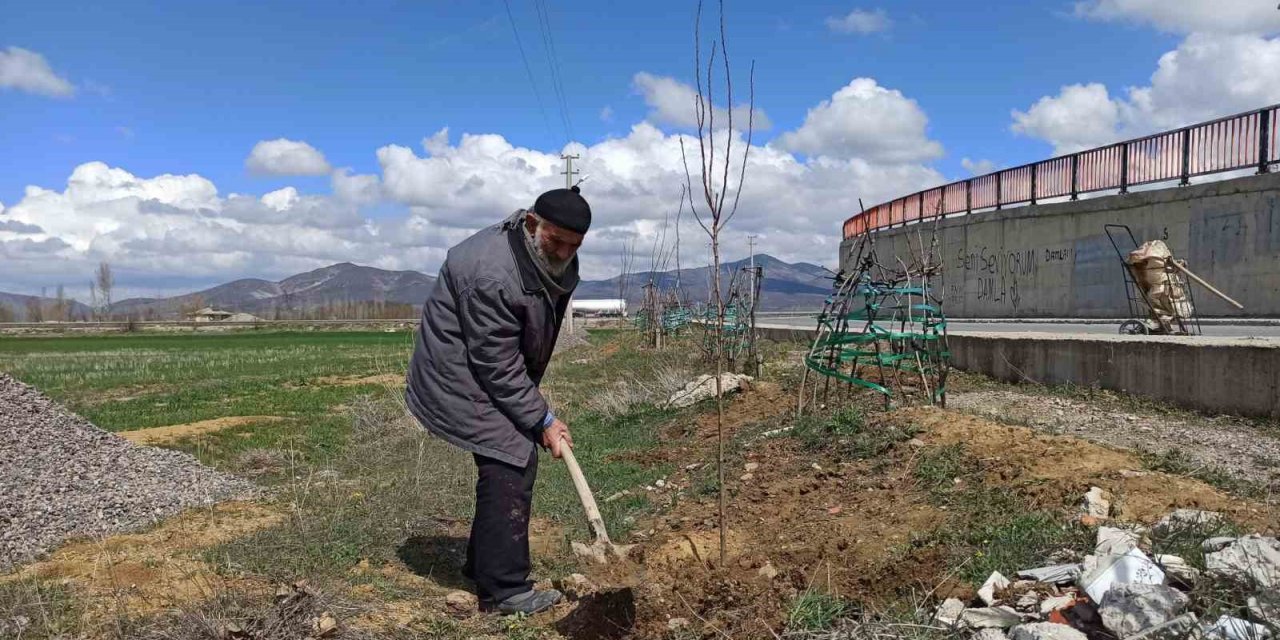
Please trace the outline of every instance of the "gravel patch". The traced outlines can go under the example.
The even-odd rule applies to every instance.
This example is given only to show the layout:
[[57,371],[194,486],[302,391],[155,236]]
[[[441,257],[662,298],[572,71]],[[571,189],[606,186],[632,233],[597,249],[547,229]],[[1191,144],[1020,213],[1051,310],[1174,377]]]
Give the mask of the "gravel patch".
[[1268,485],[1280,479],[1280,439],[1242,420],[1228,416],[1169,415],[1121,410],[1099,403],[1005,390],[978,391],[948,393],[946,406],[1007,423],[1020,425],[1055,434],[1068,435],[1119,448],[1157,453],[1177,450],[1201,465],[1222,469],[1237,478]]
[[96,537],[143,528],[186,509],[255,494],[254,484],[204,466],[191,455],[171,450],[135,445],[66,410],[39,391],[0,372],[0,524],[0,572],[45,554],[63,540],[74,537]]

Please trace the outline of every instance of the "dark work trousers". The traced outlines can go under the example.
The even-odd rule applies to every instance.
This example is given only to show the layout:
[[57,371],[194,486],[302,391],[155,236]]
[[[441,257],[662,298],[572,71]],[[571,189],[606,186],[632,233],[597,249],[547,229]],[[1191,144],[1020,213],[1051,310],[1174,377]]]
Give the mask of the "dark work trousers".
[[467,550],[464,574],[475,582],[478,599],[485,605],[494,605],[513,595],[529,591],[534,583],[528,579],[531,568],[528,531],[538,455],[535,450],[527,467],[521,468],[490,458],[473,454],[478,468],[476,491],[476,507]]

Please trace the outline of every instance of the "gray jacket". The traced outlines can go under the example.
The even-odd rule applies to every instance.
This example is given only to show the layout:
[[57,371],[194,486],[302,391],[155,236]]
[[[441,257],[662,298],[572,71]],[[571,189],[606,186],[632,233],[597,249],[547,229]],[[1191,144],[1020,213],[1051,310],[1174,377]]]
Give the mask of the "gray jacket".
[[[408,372],[405,399],[414,417],[433,434],[468,451],[524,468],[536,453],[535,442],[548,409],[538,387],[550,359],[571,295],[563,295],[555,304],[545,290],[523,238],[521,211],[500,223],[483,229],[451,249],[426,300]],[[561,281],[570,294],[578,282],[576,257]]]

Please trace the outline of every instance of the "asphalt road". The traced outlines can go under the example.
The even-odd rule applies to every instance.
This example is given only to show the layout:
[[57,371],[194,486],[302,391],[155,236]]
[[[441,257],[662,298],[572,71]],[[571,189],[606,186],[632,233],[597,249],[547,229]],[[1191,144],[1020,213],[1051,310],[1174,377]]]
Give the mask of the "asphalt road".
[[[1080,322],[1028,321],[1018,322],[978,322],[948,321],[948,332],[1009,333],[1028,332],[1066,334],[1095,334],[1118,335],[1119,322],[1100,323],[1096,321]],[[1257,324],[1223,324],[1216,322],[1202,324],[1202,335],[1217,337],[1280,337],[1280,322],[1268,321],[1253,321]],[[813,327],[816,321],[811,317],[766,317],[757,319],[758,324],[791,327]]]

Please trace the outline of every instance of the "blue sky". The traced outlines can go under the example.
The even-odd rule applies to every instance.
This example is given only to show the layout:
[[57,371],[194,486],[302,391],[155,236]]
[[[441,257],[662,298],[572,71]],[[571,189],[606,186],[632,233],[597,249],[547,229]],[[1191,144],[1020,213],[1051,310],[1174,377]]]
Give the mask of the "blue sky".
[[[499,189],[509,184],[483,172],[483,144],[465,152],[462,134],[494,134],[510,147],[492,153],[529,159],[541,177],[498,194],[517,204],[560,180],[543,165],[571,140],[588,149],[583,171],[604,176],[610,194],[641,190],[628,159],[644,141],[633,127],[652,124],[664,146],[689,129],[658,107],[663,97],[638,85],[637,73],[690,83],[694,1],[594,2],[543,0],[568,111],[560,111],[535,0],[469,2],[365,3],[10,3],[0,26],[0,54],[21,50],[41,57],[64,90],[0,79],[0,196],[10,218],[46,231],[21,237],[0,227],[0,242],[13,242],[1,258],[0,290],[28,290],[106,258],[137,276],[138,288],[160,292],[243,275],[279,276],[343,258],[394,268],[436,269],[446,245],[477,226],[450,213],[466,206],[432,200],[440,190],[413,182],[442,176],[430,157],[448,164],[451,174]],[[795,205],[762,204],[742,229],[764,235],[763,249],[787,258],[830,263],[840,222],[860,196],[873,201],[969,174],[962,158],[1008,166],[1155,127],[1278,101],[1275,88],[1224,87],[1222,99],[1182,98],[1191,72],[1230,64],[1250,50],[1278,51],[1271,16],[1261,20],[1252,0],[1174,3],[1135,0],[950,2],[776,2],[736,0],[728,3],[729,46],[743,98],[747,63],[756,61],[756,103],[773,125],[754,139],[778,153],[758,160],[776,168],[796,162],[819,183],[795,182]],[[122,185],[163,175],[196,176],[211,184],[217,196],[131,195],[172,205],[201,201],[187,217],[225,208],[232,193],[258,197],[286,187],[297,192],[268,206],[301,226],[277,228],[298,236],[315,226],[293,207],[307,197],[354,229],[379,221],[424,233],[431,251],[395,253],[395,246],[355,240],[350,250],[337,222],[307,247],[200,248],[181,238],[184,222],[143,209],[117,212]],[[895,113],[918,114],[915,120],[866,123],[841,149],[821,141],[829,129],[813,129],[810,145],[783,138],[807,126],[806,114],[858,78],[870,79],[890,121]],[[333,169],[369,178],[378,195],[337,201],[330,172],[249,171],[245,162],[256,143],[282,138],[307,143]],[[674,207],[665,176],[663,199],[635,209],[600,195],[606,226],[588,269],[602,276],[613,266],[604,258],[629,236],[647,239],[654,229],[653,209]],[[209,251],[206,268],[153,267],[162,243],[176,251]],[[113,195],[69,195],[68,179],[85,164],[95,186],[110,183]],[[858,146],[868,130],[901,126],[905,135],[880,141],[898,152],[870,151]],[[814,160],[825,155],[844,163],[850,198],[829,196],[839,178]],[[789,205],[802,212],[804,234],[767,220]],[[282,219],[251,221],[244,212],[217,230],[249,234],[240,223],[283,225]],[[424,150],[424,139],[448,127],[448,150]],[[540,91],[536,97],[513,36],[512,18]],[[30,184],[66,196],[44,202],[23,193]],[[402,173],[378,150],[404,147]],[[79,225],[57,233],[54,216],[75,216]],[[940,145],[940,153],[913,153],[923,142]],[[122,228],[146,220],[150,236]],[[1153,77],[1175,53],[1173,73]],[[1131,87],[1150,89],[1145,101],[1128,92]]]
[[[533,1],[512,0],[512,11],[548,113],[545,122],[531,88],[502,2],[229,4],[225,3],[106,3],[72,8],[59,2],[35,3],[7,11],[0,42],[44,53],[56,71],[92,87],[73,101],[51,101],[40,96],[3,95],[4,126],[0,136],[0,202],[16,202],[26,184],[59,185],[78,163],[95,158],[140,175],[198,172],[228,191],[259,191],[279,183],[248,177],[242,167],[246,150],[263,137],[302,139],[323,150],[332,163],[365,172],[376,170],[373,148],[388,143],[410,144],[446,125],[454,132],[499,132],[516,144],[555,150],[565,143]],[[948,150],[938,165],[948,176],[963,175],[958,159],[967,155],[1015,165],[1048,154],[1047,145],[1009,131],[1009,112],[1082,77],[1117,87],[1146,83],[1156,57],[1176,44],[1176,37],[1120,24],[1099,24],[1073,16],[1070,2],[994,1],[981,8],[958,2],[898,2],[886,7],[894,26],[864,37],[832,32],[823,21],[856,8],[848,2],[729,2],[731,62],[757,61],[758,105],[768,113],[776,131],[801,124],[807,109],[856,76],[869,76],[916,99],[930,116],[929,133]],[[647,109],[630,84],[638,70],[683,78],[690,76],[692,2],[551,2],[548,10],[575,138],[588,143],[625,132]],[[611,123],[599,117],[606,105],[614,111]]]

